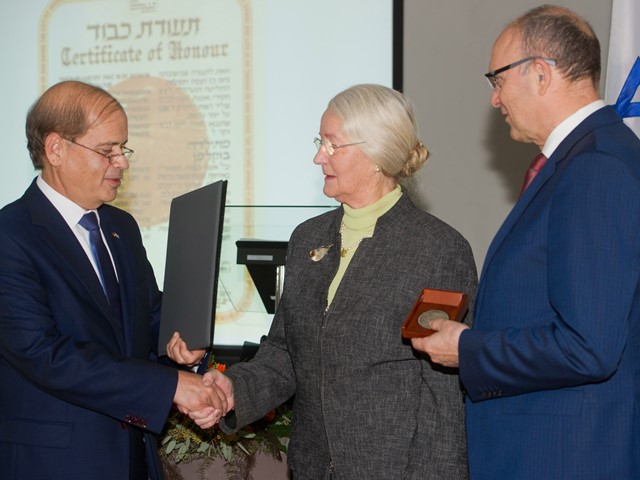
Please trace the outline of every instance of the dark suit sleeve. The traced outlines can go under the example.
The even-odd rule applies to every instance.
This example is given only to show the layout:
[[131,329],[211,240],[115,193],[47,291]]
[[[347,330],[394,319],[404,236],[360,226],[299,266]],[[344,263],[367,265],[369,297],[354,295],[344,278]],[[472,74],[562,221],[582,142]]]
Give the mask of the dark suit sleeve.
[[295,374],[287,346],[285,336],[284,318],[286,314],[281,300],[280,306],[275,314],[268,336],[261,344],[256,356],[249,362],[236,363],[227,372],[234,385],[235,399],[236,403],[235,410],[225,417],[220,424],[223,431],[232,432],[264,416],[267,412],[288,400],[295,392]]
[[[619,366],[628,336],[628,319],[633,309],[640,276],[640,179],[625,161],[603,153],[589,152],[573,158],[562,175],[548,204],[546,245],[539,245],[538,258],[546,258],[546,278],[538,278],[536,282],[547,283],[545,302],[530,302],[528,290],[516,291],[505,277],[491,284],[492,295],[505,292],[502,302],[516,302],[522,318],[530,318],[526,326],[497,330],[478,330],[464,331],[460,339],[460,366],[461,378],[471,399],[475,401],[490,398],[487,394],[505,396],[601,381],[611,376]],[[511,280],[515,283],[516,276],[532,275],[538,266],[532,265],[532,271],[512,272]],[[497,323],[518,325],[519,320],[506,318]],[[532,244],[529,251],[538,247]]]
[[[62,401],[158,432],[162,429],[171,404],[177,382],[177,374],[174,370],[151,362],[147,358],[133,358],[122,353],[110,325],[67,264],[44,242],[38,242],[32,231],[28,235],[10,234],[4,230],[0,235],[0,362],[10,366],[39,390]],[[152,315],[142,320],[148,338],[150,319],[155,325],[159,311],[159,300],[147,299],[141,309],[143,315]],[[149,288],[142,280],[136,291],[150,293]]]

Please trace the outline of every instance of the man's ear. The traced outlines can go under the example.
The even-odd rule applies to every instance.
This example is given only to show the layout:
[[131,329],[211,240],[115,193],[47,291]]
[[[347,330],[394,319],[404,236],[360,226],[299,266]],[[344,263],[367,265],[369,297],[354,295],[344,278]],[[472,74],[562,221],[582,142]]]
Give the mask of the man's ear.
[[537,88],[538,86],[538,93],[543,96],[549,88],[553,79],[553,73],[549,64],[542,60],[537,59],[534,61],[533,68],[535,69]]
[[65,150],[64,140],[59,134],[54,132],[49,134],[45,138],[44,143],[45,151],[45,155],[48,161],[52,166],[56,166],[60,164],[63,155]]

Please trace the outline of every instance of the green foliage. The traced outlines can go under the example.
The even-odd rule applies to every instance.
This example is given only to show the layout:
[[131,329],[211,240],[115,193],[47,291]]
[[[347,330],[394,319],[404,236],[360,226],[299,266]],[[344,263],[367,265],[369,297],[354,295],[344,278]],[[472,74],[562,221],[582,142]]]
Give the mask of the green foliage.
[[217,426],[205,430],[201,429],[187,416],[176,410],[170,415],[162,435],[160,454],[175,463],[191,461],[197,459],[212,459],[218,457],[230,464],[237,455],[252,456],[258,453],[267,453],[277,458],[281,458],[280,453],[286,454],[289,440],[292,414],[289,408],[283,405],[259,420],[233,434],[225,434]]

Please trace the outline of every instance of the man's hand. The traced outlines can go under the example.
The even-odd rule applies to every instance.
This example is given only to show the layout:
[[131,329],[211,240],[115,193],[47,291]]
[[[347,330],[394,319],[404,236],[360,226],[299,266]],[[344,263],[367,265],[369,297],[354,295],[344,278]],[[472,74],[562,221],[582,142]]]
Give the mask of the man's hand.
[[166,348],[168,357],[175,362],[181,365],[192,367],[198,365],[204,356],[205,354],[205,349],[191,350],[190,351],[185,341],[181,338],[179,333],[175,332],[168,342]]
[[458,349],[459,339],[462,332],[469,327],[465,324],[449,320],[435,319],[430,322],[429,328],[436,331],[432,336],[411,339],[412,346],[417,350],[422,351],[428,354],[433,362],[448,367],[459,367],[459,362]]
[[207,385],[215,385],[225,394],[227,402],[227,410],[223,413],[225,414],[234,408],[234,391],[232,381],[220,371],[213,369],[204,374],[203,382]]
[[193,419],[197,425],[204,429],[212,427],[219,422],[221,417],[227,414],[234,406],[234,395],[232,381],[222,373],[216,370],[209,370],[203,377],[202,381],[205,386],[218,388],[220,392],[222,392],[226,398],[227,409],[220,413],[210,406],[200,410],[188,412],[189,417]]
[[[180,412],[192,416],[192,412],[201,412],[208,411],[206,415],[201,413],[195,416],[204,416],[208,423],[213,421],[212,425],[218,422],[222,415],[228,411],[226,394],[214,384],[207,385],[204,381],[204,377],[194,373],[183,371],[178,371],[178,384],[174,398],[174,402],[177,406]],[[199,426],[200,424],[197,418],[192,417]]]

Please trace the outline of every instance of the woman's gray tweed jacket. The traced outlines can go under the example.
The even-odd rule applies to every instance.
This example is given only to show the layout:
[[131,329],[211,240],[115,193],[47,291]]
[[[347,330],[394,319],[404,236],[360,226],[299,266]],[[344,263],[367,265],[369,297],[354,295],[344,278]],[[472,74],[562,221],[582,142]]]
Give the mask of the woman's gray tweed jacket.
[[[288,457],[294,480],[328,478],[330,467],[333,471],[332,479],[345,480],[381,479],[458,480],[468,478],[464,424],[463,395],[456,372],[434,367],[401,339],[401,325],[424,287],[466,292],[473,303],[477,278],[472,252],[466,240],[450,226],[417,208],[404,194],[389,211],[378,219],[373,237],[362,241],[353,257],[331,304],[327,310],[327,291],[339,265],[341,208],[308,220],[295,229],[288,245],[284,291],[268,336],[251,362],[235,364],[227,372],[235,387],[235,412],[223,419],[222,428],[228,431],[254,421],[295,394],[293,428]],[[328,252],[319,262],[309,256],[311,250],[330,245]]]

